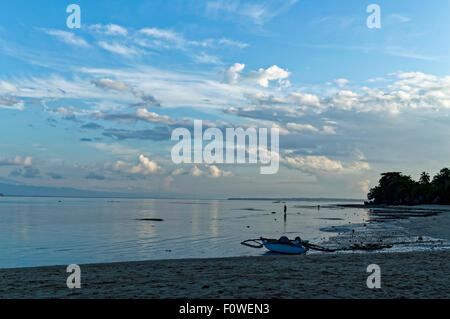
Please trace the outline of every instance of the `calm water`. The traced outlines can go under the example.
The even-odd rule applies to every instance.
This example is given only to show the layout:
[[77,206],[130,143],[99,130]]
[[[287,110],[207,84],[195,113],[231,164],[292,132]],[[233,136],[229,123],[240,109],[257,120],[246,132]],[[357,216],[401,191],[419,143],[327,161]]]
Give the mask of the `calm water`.
[[[65,264],[74,264],[158,259],[223,257],[257,255],[265,254],[263,249],[253,249],[240,245],[241,240],[261,237],[279,237],[284,234],[291,238],[298,235],[314,242],[319,242],[335,234],[321,231],[323,227],[363,222],[367,217],[367,213],[361,209],[340,209],[330,206],[333,202],[307,201],[287,201],[288,213],[286,223],[283,217],[283,203],[274,203],[270,201],[186,200],[118,199],[11,198],[0,198],[0,268]],[[161,218],[165,221],[146,221],[136,220],[143,218]],[[322,205],[320,210],[313,206],[318,204]]]

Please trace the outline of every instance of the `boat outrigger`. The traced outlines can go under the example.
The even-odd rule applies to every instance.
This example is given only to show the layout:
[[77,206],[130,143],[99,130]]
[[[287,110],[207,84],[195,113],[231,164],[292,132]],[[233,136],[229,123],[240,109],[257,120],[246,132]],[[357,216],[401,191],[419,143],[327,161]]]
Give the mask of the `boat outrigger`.
[[309,249],[323,251],[328,252],[332,252],[336,250],[334,250],[312,244],[307,241],[303,241],[300,237],[297,237],[293,240],[288,239],[286,236],[283,236],[278,239],[270,239],[262,237],[258,239],[251,239],[241,242],[241,244],[249,247],[256,248],[260,248],[264,247],[270,251],[275,253],[295,255],[298,254],[305,254]]

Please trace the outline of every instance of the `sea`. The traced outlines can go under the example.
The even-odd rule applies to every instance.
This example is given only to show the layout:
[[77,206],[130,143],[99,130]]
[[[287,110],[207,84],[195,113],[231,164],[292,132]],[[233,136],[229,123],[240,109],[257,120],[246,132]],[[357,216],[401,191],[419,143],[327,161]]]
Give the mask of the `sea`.
[[[335,204],[361,203],[356,201],[316,199],[278,201],[274,200],[229,200],[143,199],[20,197],[1,197],[0,202],[0,268],[10,268],[55,265],[84,264],[129,261],[247,256],[254,256],[266,254],[265,249],[255,249],[239,244],[244,240],[262,237],[271,238],[278,238],[284,235],[292,239],[297,236],[315,243],[322,243],[335,234],[329,227],[364,223],[368,218],[368,210],[340,207]],[[284,219],[283,206],[287,205],[287,213]]]

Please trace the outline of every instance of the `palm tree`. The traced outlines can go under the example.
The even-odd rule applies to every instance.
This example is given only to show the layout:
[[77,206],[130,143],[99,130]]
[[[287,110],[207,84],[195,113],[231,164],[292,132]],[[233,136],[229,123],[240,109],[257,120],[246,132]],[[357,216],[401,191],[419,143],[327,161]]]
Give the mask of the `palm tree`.
[[425,172],[422,172],[419,180],[419,183],[422,184],[426,185],[430,183],[430,176],[427,172],[423,171]]

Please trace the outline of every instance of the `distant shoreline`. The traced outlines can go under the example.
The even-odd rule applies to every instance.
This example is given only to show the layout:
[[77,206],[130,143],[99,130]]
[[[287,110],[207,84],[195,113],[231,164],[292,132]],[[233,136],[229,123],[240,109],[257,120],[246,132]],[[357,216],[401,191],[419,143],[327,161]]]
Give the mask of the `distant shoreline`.
[[193,198],[171,197],[143,197],[135,196],[137,197],[127,196],[74,196],[42,195],[7,195],[5,194],[1,197],[9,198],[7,197],[14,198],[57,198],[80,199],[151,199],[174,200],[226,200],[226,198]]
[[152,199],[175,200],[230,200],[234,201],[241,200],[266,201],[330,201],[328,202],[339,201],[364,202],[364,199],[340,198],[330,198],[326,197],[310,198],[259,198],[255,197],[243,198],[201,198],[179,197],[156,197],[134,196],[74,196],[46,195],[12,195],[4,194],[0,197],[11,198],[57,198],[90,199]]
[[372,208],[387,209],[410,210],[412,209],[417,210],[438,210],[449,211],[450,209],[450,205],[440,204],[428,204],[406,205],[397,205],[377,204],[337,204],[336,206],[348,208]]
[[360,202],[364,202],[364,200],[362,199],[341,198],[329,198],[325,197],[311,198],[294,198],[296,197],[290,198],[265,198],[251,197],[247,198],[243,197],[244,198],[229,198],[226,200],[250,200],[259,201],[257,200],[266,201],[331,201],[329,202],[338,201],[345,201]]

